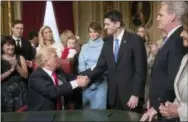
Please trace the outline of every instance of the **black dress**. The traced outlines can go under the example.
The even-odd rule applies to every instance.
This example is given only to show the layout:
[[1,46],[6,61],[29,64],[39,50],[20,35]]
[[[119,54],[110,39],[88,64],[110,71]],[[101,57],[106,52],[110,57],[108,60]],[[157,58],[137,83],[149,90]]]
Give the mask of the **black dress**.
[[[4,112],[9,112],[18,110],[21,107],[27,104],[27,86],[24,79],[23,79],[17,71],[14,71],[12,74],[2,81],[1,82],[1,111]],[[6,72],[10,69],[11,69],[11,64],[9,64],[9,62],[1,57],[1,74],[5,73]],[[19,56],[16,56],[18,61],[18,65],[20,65],[20,60]]]

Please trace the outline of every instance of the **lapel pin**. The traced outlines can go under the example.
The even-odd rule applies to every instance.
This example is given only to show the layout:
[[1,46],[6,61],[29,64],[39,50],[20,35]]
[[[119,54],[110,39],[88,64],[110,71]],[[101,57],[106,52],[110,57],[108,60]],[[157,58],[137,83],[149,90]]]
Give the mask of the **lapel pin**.
[[124,44],[125,43],[128,41],[124,40]]

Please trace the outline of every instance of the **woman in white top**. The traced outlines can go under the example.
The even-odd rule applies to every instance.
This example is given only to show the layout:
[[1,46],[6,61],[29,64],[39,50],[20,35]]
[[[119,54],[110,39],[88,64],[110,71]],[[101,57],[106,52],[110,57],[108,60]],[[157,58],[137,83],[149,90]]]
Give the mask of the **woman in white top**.
[[53,36],[52,29],[48,26],[44,25],[46,26],[41,27],[39,33],[39,47],[38,45],[37,51],[41,48],[47,47],[51,47],[55,48],[57,53],[58,57],[62,57],[61,56],[63,49],[63,45],[60,43],[54,41]]

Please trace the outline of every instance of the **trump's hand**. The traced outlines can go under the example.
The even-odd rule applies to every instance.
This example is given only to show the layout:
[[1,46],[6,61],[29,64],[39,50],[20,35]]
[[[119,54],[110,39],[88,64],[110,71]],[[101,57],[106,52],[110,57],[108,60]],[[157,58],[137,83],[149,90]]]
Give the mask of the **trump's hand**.
[[77,76],[76,82],[77,81],[79,87],[83,87],[87,86],[90,81],[88,77],[86,76]]
[[129,100],[127,104],[127,106],[131,109],[135,109],[133,108],[137,107],[138,103],[138,98],[139,97],[135,96],[132,95]]

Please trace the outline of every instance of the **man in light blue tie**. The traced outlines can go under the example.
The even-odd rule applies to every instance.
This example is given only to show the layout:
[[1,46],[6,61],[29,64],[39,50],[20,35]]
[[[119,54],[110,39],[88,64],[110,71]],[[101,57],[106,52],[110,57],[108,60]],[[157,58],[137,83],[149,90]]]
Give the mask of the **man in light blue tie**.
[[108,36],[103,40],[105,41],[99,58],[96,67],[93,69],[89,69],[82,73],[82,75],[86,75],[93,81],[100,76],[106,71],[108,72],[108,101],[110,108],[115,109],[131,111],[142,112],[142,108],[144,101],[144,91],[145,81],[147,70],[146,52],[144,42],[141,37],[140,37],[135,34],[130,33],[125,30],[122,15],[120,12],[113,10],[106,13],[104,17],[104,28],[109,36]]
[[114,40],[115,44],[114,57],[116,63],[117,61],[119,49],[119,40],[117,38]]

